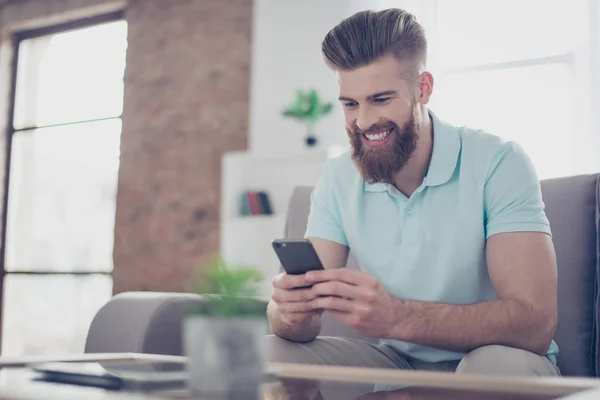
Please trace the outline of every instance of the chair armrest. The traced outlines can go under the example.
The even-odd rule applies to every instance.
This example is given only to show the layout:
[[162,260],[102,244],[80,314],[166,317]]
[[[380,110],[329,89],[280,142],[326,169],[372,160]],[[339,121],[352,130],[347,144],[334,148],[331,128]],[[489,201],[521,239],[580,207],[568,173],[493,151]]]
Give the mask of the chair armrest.
[[182,323],[189,309],[195,305],[203,302],[204,298],[198,295],[181,293],[127,292],[116,295],[98,311],[91,324],[85,344],[85,353],[103,353],[124,352],[175,355],[182,355]]

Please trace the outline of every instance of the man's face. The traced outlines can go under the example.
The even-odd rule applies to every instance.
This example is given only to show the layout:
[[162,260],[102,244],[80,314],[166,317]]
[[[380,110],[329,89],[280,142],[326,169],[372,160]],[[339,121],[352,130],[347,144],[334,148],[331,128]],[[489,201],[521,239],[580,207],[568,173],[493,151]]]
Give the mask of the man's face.
[[380,182],[393,183],[394,176],[406,163],[416,147],[420,126],[420,115],[418,81],[404,76],[405,69],[403,64],[391,56],[386,56],[366,66],[352,70],[338,72],[338,79],[340,87],[340,100],[344,107],[346,129],[352,146],[352,159],[365,180],[370,183]]

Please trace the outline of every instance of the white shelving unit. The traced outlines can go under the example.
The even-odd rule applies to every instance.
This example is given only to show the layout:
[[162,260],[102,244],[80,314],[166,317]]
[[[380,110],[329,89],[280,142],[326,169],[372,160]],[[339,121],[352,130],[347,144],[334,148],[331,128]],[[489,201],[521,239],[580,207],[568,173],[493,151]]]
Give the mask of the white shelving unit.
[[[279,272],[280,264],[271,246],[272,239],[283,238],[290,197],[295,187],[307,185],[314,186],[320,177],[325,163],[327,159],[340,153],[342,149],[332,149],[325,151],[318,151],[297,155],[285,155],[261,156],[246,152],[227,153],[222,161],[221,226],[221,253],[228,262],[250,265],[260,267],[266,278],[260,294],[268,297],[271,293],[271,278]],[[274,213],[270,215],[243,216],[239,214],[241,194],[246,191],[263,191],[267,193]]]

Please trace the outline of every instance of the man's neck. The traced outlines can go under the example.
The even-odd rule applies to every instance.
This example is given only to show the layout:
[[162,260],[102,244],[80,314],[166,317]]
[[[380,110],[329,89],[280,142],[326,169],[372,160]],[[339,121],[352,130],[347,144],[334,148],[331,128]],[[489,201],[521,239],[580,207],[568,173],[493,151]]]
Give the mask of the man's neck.
[[432,121],[427,109],[422,108],[422,118],[417,145],[412,155],[402,169],[395,174],[394,181],[396,188],[408,197],[421,185],[429,167],[430,162],[433,149],[433,126]]

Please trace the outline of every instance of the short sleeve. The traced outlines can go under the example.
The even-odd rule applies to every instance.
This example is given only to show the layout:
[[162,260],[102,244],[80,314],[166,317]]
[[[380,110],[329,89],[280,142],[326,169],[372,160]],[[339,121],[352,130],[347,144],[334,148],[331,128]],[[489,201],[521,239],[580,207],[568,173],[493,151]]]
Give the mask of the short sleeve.
[[486,238],[498,233],[532,231],[551,234],[550,225],[544,210],[544,204],[542,199],[540,182],[532,162],[522,148],[513,142],[508,142],[492,165],[485,184],[484,195],[485,200]]
[[335,182],[334,167],[329,160],[322,175],[315,187],[311,195],[311,199],[310,210],[308,218],[307,229],[305,236],[326,239],[343,245],[348,247],[348,243],[341,221],[340,212],[334,192]]

